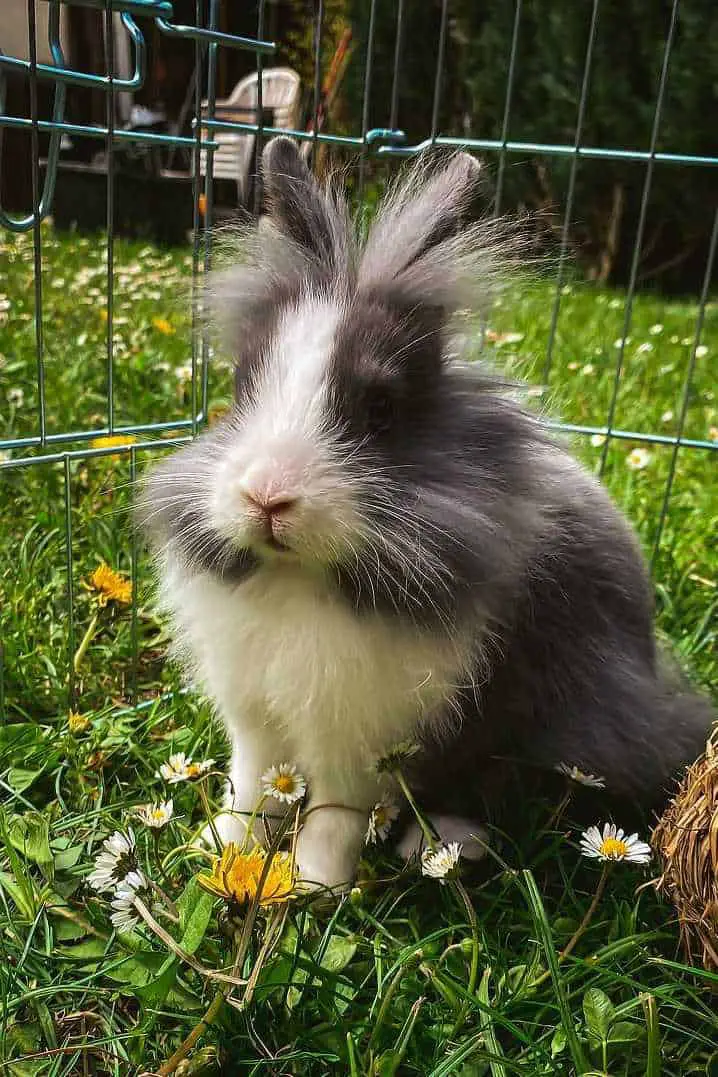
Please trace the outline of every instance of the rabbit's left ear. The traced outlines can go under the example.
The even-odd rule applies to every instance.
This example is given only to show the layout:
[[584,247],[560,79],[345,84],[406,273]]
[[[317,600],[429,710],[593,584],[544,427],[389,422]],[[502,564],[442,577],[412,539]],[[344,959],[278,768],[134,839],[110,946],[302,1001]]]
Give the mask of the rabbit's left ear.
[[328,192],[321,188],[311,173],[295,141],[285,136],[277,136],[268,143],[262,155],[262,174],[266,213],[272,223],[317,263],[330,272],[338,272],[346,268],[349,255],[349,226],[345,207]]

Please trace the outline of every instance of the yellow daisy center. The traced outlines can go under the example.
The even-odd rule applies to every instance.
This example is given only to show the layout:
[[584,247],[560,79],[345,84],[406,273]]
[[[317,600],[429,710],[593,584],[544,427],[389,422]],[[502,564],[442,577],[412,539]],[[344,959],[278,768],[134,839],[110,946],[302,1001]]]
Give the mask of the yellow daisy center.
[[185,772],[188,777],[194,777],[198,776],[201,772],[201,767],[197,764],[193,763],[186,766]]
[[279,774],[274,781],[274,786],[278,792],[285,794],[293,792],[295,787],[295,781],[292,775]]
[[625,841],[612,837],[608,837],[603,840],[600,847],[601,854],[610,859],[620,859],[626,856],[628,852],[628,846]]
[[151,812],[151,817],[152,821],[158,822],[164,820],[164,811],[160,809],[156,809]]

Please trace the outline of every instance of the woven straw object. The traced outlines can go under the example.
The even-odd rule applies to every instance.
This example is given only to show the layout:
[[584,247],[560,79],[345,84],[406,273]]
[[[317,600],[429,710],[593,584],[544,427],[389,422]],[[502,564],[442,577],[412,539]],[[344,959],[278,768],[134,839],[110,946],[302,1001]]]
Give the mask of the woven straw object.
[[710,736],[704,754],[688,770],[676,794],[654,830],[651,843],[661,862],[662,873],[655,886],[670,899],[678,913],[682,946],[689,961],[696,963],[699,959],[707,970],[718,971],[718,726]]

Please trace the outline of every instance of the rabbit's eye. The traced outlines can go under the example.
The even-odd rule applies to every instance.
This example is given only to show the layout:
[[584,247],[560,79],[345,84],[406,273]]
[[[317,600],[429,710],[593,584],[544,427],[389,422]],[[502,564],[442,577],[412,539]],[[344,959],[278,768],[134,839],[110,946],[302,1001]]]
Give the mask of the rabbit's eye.
[[384,385],[368,387],[365,394],[364,407],[367,426],[372,433],[383,433],[388,431],[394,424],[396,417],[397,403],[395,394]]

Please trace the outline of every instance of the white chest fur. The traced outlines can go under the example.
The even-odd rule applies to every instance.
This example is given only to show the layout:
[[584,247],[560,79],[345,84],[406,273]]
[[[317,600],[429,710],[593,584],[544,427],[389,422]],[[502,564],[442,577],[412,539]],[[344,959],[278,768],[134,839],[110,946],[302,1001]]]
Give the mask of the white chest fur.
[[168,566],[164,575],[164,599],[175,621],[178,654],[191,675],[213,699],[233,741],[262,739],[257,766],[286,760],[297,763],[312,783],[313,775],[325,794],[336,784],[337,794],[371,800],[376,791],[375,780],[367,780],[374,761],[407,735],[452,692],[468,662],[467,651],[458,644],[416,631],[379,616],[356,614],[320,580],[295,567],[271,565],[235,587],[220,583],[206,573],[189,577],[177,566]]

